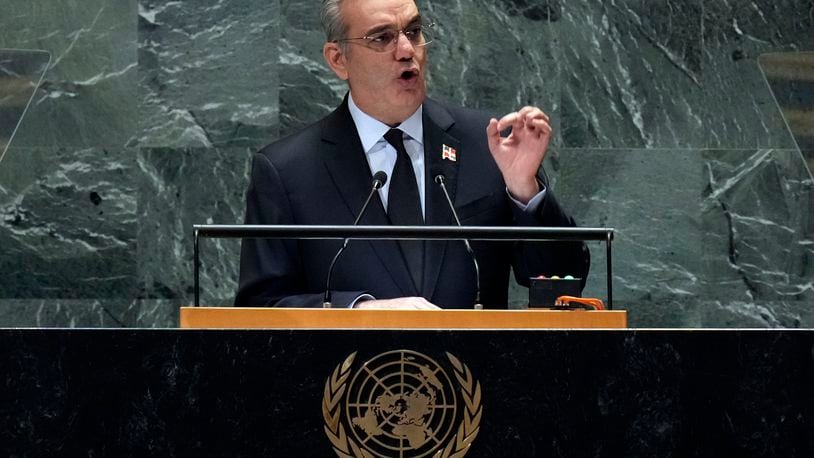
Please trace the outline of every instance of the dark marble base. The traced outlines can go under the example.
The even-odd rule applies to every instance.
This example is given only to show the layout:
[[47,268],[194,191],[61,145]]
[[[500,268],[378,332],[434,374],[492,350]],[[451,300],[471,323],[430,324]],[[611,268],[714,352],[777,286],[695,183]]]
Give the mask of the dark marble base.
[[361,364],[382,353],[402,349],[419,352],[437,361],[456,383],[446,352],[455,355],[482,387],[480,430],[467,457],[589,456],[813,456],[814,331],[556,331],[540,332],[358,331],[1,330],[0,335],[0,454],[7,456],[50,454],[65,456],[335,456],[326,435],[322,411],[325,382],[347,357],[357,351],[350,374],[361,372]]

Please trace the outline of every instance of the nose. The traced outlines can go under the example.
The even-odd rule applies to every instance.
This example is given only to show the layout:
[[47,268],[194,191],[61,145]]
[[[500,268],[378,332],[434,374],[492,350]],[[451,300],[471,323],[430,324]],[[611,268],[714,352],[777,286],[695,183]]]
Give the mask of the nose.
[[415,47],[412,43],[401,30],[396,37],[395,49],[396,57],[397,59],[412,58],[415,52]]

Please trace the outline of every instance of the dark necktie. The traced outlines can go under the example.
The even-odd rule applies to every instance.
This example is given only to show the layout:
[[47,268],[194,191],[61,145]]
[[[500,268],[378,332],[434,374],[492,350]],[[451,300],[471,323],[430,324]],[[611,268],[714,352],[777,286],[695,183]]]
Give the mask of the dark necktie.
[[[385,140],[397,150],[397,158],[391,178],[388,197],[388,215],[392,225],[424,225],[416,177],[411,160],[406,151],[403,141],[403,134],[401,130],[391,129],[384,136]],[[422,289],[424,242],[419,240],[400,240],[399,244],[419,295]]]

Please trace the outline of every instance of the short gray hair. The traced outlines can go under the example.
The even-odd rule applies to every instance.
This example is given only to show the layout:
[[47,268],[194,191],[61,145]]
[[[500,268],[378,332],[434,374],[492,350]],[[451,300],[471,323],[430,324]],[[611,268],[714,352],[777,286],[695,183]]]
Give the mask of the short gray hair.
[[342,16],[341,7],[342,0],[323,0],[320,16],[322,26],[326,36],[326,41],[333,41],[345,38],[347,31],[347,27]]

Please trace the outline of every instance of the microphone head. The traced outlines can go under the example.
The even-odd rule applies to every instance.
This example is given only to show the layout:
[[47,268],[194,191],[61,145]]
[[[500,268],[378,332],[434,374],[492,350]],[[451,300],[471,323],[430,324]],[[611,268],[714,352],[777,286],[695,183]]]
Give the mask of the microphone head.
[[444,171],[443,167],[437,166],[439,165],[435,165],[430,168],[430,176],[432,176],[435,183],[439,185],[445,183],[445,178]]
[[388,177],[386,173],[383,171],[377,171],[373,176],[373,183],[375,188],[378,189],[385,185],[387,181]]

